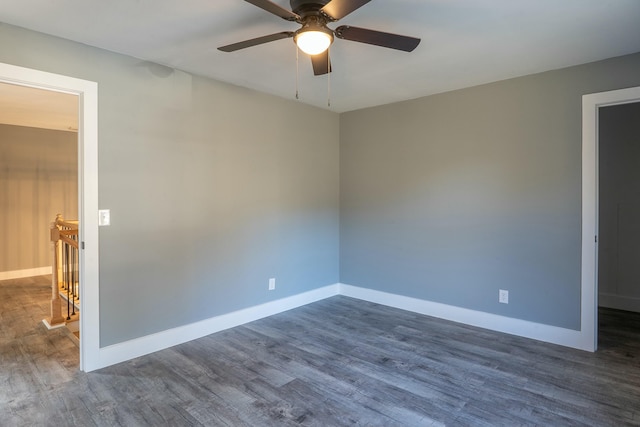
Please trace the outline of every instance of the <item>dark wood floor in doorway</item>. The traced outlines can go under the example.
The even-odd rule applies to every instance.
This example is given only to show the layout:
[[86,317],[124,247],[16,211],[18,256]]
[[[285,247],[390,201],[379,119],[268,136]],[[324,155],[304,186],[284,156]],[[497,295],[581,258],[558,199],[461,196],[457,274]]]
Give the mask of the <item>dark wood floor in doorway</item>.
[[640,425],[640,315],[612,310],[602,310],[600,351],[593,354],[470,327],[344,297],[335,297],[88,374],[77,371],[78,351],[65,330],[47,331],[41,322],[48,308],[49,288],[47,277],[0,282],[0,426],[291,426],[506,426],[529,425],[557,426],[572,425],[605,426]]

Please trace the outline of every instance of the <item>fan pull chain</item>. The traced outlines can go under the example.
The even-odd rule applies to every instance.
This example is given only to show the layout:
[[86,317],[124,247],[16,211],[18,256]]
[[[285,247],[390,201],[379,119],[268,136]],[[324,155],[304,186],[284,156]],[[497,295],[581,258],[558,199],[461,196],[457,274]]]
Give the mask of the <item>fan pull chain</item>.
[[294,44],[296,52],[296,86],[295,97],[297,101],[299,98],[299,51],[298,47]]
[[330,50],[330,46],[327,50],[327,62],[328,70],[327,68],[328,84],[327,101],[327,105],[330,109],[331,105],[331,62],[330,57],[331,59]]

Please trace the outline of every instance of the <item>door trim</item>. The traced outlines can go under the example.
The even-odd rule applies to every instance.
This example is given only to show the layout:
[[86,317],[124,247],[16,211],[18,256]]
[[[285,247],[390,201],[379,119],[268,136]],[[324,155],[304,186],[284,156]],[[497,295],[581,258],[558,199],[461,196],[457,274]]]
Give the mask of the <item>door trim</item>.
[[634,87],[625,89],[583,95],[582,100],[582,251],[581,292],[581,333],[585,341],[584,345],[592,351],[597,350],[598,338],[598,246],[597,241],[598,227],[598,133],[599,107],[631,103],[640,101],[640,87]]
[[0,63],[0,82],[77,95],[79,104],[78,131],[78,205],[80,226],[79,233],[80,242],[84,242],[84,250],[80,250],[80,287],[82,297],[80,303],[80,370],[90,371],[98,368],[100,352],[99,303],[98,208],[98,86],[96,82]]

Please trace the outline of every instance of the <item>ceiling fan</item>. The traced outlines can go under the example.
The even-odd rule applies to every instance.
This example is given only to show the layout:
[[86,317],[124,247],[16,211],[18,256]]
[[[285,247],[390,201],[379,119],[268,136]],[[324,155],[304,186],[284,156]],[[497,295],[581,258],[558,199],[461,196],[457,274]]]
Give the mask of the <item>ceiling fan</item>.
[[315,76],[326,74],[331,71],[328,49],[334,40],[334,36],[341,39],[364,43],[409,52],[413,51],[417,47],[421,39],[346,25],[340,26],[333,30],[326,25],[339,20],[366,4],[372,0],[290,0],[291,11],[284,8],[268,0],[245,0],[245,1],[286,20],[298,23],[302,26],[296,31],[284,31],[220,47],[218,49],[224,52],[231,52],[258,45],[286,38],[292,38],[300,50],[310,55]]

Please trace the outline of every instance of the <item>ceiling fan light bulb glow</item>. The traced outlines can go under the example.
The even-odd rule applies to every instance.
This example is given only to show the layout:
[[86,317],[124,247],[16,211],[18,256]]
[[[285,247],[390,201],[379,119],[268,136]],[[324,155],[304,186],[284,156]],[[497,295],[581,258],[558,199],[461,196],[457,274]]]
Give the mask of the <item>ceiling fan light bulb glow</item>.
[[295,39],[297,46],[305,53],[311,55],[316,55],[322,53],[328,49],[332,42],[332,36],[326,32],[320,31],[310,30],[308,31],[300,32]]

